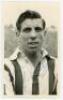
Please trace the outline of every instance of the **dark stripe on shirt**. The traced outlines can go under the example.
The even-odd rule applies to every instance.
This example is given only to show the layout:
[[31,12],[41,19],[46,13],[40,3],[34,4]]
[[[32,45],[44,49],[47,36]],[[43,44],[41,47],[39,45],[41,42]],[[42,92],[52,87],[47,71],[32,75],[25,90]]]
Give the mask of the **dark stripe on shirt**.
[[15,70],[15,93],[21,95],[19,94],[23,94],[23,81],[22,72],[20,67],[21,67],[18,62],[17,59],[16,59],[11,62],[13,63]]
[[33,74],[33,78],[32,89],[32,94],[36,94],[35,95],[39,94],[39,83],[38,78],[40,70],[40,67],[41,63],[39,63],[36,67]]
[[15,92],[14,80],[14,79],[10,70],[7,66],[7,65],[4,64],[4,70],[8,72],[9,74],[10,80],[12,84],[14,92]]

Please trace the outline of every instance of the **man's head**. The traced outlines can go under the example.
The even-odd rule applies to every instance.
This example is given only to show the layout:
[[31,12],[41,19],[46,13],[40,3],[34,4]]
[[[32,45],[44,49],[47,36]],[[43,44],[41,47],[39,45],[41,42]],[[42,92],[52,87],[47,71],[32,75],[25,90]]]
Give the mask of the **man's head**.
[[17,35],[19,36],[18,39],[19,37],[19,41],[20,47],[24,50],[22,51],[27,52],[31,53],[39,51],[41,49],[44,39],[45,33],[44,29],[45,31],[45,25],[46,25],[44,20],[42,18],[40,14],[34,11],[28,10],[26,11],[20,15],[16,23],[17,31]]

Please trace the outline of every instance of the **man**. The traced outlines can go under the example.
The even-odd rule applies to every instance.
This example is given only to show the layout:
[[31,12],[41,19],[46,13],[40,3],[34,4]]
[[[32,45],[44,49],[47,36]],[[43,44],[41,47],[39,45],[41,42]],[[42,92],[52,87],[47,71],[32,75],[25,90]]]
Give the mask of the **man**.
[[43,44],[46,34],[46,30],[45,32],[46,26],[45,20],[41,17],[39,13],[38,13],[34,11],[28,10],[24,12],[19,16],[19,17],[16,23],[17,30],[16,35],[18,39],[18,47],[16,51],[14,52],[12,56],[6,59],[5,58],[4,70],[5,68],[5,73],[4,90],[4,94],[9,95],[40,95],[57,94],[56,93],[57,82],[56,77],[54,72],[55,70],[55,65],[54,61],[55,61],[53,57],[50,57],[46,51],[46,50],[43,49]]

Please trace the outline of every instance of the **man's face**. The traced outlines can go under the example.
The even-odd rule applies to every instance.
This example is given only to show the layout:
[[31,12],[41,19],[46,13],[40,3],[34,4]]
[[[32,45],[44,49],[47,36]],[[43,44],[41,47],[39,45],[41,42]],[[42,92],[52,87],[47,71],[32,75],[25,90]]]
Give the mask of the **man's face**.
[[31,53],[36,52],[40,50],[43,44],[44,38],[44,32],[42,22],[43,21],[39,18],[35,19],[27,19],[24,21],[23,22],[21,26],[21,31],[19,37],[20,46],[22,47],[23,51]]

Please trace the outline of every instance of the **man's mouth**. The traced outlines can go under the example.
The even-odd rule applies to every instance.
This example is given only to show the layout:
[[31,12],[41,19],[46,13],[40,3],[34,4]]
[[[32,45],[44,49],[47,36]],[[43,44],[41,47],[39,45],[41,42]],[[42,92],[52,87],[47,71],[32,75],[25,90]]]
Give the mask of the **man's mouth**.
[[36,48],[38,46],[39,42],[30,42],[28,43],[29,47],[34,48]]

